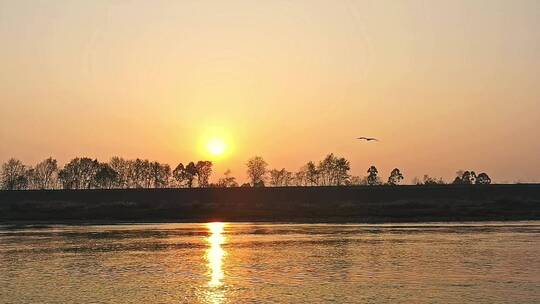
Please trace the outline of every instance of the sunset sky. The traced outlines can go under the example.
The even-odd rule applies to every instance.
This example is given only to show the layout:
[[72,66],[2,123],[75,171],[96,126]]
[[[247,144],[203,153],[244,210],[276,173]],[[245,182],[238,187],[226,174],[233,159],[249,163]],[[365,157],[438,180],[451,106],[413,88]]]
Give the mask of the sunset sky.
[[[146,158],[172,164],[207,159],[215,161],[214,180],[229,168],[241,181],[245,180],[245,163],[250,156],[262,155],[271,166],[295,171],[309,160],[318,161],[331,151],[350,160],[353,175],[363,175],[373,163],[385,179],[392,168],[399,167],[408,180],[426,174],[451,180],[459,168],[488,172],[495,182],[540,181],[540,1],[475,0],[457,1],[124,1],[0,1],[0,163],[13,156],[30,165],[51,155],[63,163],[76,156],[96,157],[104,162],[114,155]],[[226,143],[226,153],[214,159],[204,147],[214,137]],[[382,141],[366,143],[355,140],[359,136],[374,136]]]

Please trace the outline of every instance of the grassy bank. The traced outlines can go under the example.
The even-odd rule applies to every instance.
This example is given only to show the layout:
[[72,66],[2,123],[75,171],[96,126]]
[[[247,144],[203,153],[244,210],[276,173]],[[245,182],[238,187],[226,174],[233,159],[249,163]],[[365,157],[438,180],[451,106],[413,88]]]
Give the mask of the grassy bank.
[[13,191],[0,191],[0,221],[5,222],[23,221],[28,222],[126,222],[209,221],[213,220],[232,221],[280,221],[303,222],[401,222],[434,221],[499,220],[529,220],[540,219],[540,185],[534,184],[517,185],[456,186],[452,185],[437,186],[359,187],[296,187],[274,188],[224,188],[81,190]]

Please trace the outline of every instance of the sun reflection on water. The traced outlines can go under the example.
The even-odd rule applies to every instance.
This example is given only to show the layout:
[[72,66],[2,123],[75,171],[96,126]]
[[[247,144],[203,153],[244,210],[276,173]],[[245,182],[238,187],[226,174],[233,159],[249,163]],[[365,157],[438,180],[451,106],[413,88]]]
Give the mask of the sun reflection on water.
[[225,256],[225,252],[221,246],[225,241],[226,238],[223,236],[223,232],[225,224],[220,222],[207,223],[210,234],[207,239],[210,246],[206,253],[206,257],[210,274],[210,280],[208,284],[211,287],[218,287],[222,285],[222,280],[224,276],[222,267],[223,257]]

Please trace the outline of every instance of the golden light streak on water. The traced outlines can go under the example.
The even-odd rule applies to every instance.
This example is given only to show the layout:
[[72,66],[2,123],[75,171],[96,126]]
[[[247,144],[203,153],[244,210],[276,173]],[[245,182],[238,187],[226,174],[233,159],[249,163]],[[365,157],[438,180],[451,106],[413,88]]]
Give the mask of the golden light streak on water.
[[211,287],[218,287],[222,285],[222,280],[224,277],[224,273],[222,268],[223,258],[225,256],[225,252],[221,246],[225,241],[226,238],[223,235],[223,231],[226,224],[219,222],[207,223],[210,234],[207,240],[210,246],[206,254],[207,263],[210,273],[210,280],[208,284]]

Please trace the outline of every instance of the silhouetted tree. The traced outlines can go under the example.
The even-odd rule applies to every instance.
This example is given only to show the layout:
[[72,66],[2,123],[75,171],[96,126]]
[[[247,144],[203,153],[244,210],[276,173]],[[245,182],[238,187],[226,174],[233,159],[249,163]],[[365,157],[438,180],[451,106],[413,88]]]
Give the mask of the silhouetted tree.
[[319,172],[317,169],[316,165],[311,161],[306,164],[306,178],[309,185],[318,185],[319,181]]
[[463,170],[459,170],[456,172],[456,176],[452,183],[453,184],[462,184],[462,177],[464,172]]
[[165,188],[169,186],[169,182],[171,178],[171,169],[169,165],[167,164],[160,164],[159,162],[155,161],[150,164],[150,172],[152,184],[154,188]]
[[186,186],[190,188],[193,186],[193,179],[194,181],[196,174],[197,176],[197,166],[192,162],[191,162],[186,166],[184,166],[181,162],[173,171],[173,178],[177,181],[180,186]]
[[423,177],[423,185],[436,185],[437,183],[435,179],[426,174]]
[[456,172],[457,175],[453,182],[453,184],[467,184],[467,185],[471,184],[475,184],[476,180],[476,173],[473,171],[463,171],[461,170]]
[[[150,188],[154,186],[154,179],[152,167],[152,163],[148,160],[146,158],[143,162],[143,167],[142,165],[143,173],[143,185],[142,183],[143,188]],[[159,164],[158,162],[158,166],[159,168]]]
[[336,160],[333,179],[335,185],[342,185],[346,184],[350,176],[349,176],[348,172],[350,169],[350,165],[349,161],[342,157]]
[[295,185],[300,186],[313,186],[318,184],[319,182],[319,173],[317,169],[317,166],[311,161],[305,165],[300,168],[299,171],[294,174],[294,181]]
[[474,184],[476,180],[476,173],[473,171],[465,171],[462,177],[462,182],[465,184]]
[[487,184],[491,184],[491,178],[485,173],[480,173],[476,178],[476,184],[479,184],[483,185]]
[[275,169],[273,169],[269,171],[269,185],[272,186],[281,186],[282,172],[282,170],[285,171],[285,169],[279,170]]
[[94,187],[101,189],[111,189],[117,184],[117,180],[119,175],[109,164],[105,163],[100,163],[94,178]]
[[257,156],[248,160],[247,165],[248,169],[247,170],[247,174],[253,186],[264,186],[264,181],[267,171],[267,164],[261,156]]
[[119,188],[131,188],[131,170],[132,162],[116,156],[111,158],[109,162],[109,166],[117,173],[117,176],[114,187]]
[[25,189],[29,189],[33,190],[40,189],[38,185],[38,178],[37,178],[35,169],[31,167],[28,167],[24,174],[26,182],[26,186]]
[[273,169],[269,171],[270,178],[269,182],[271,186],[287,186],[291,185],[293,181],[293,174],[284,168],[280,170],[274,169]]
[[187,175],[184,165],[181,163],[179,163],[172,173],[173,177],[176,181],[178,185],[182,187],[183,186],[185,185],[187,178],[186,174]]
[[236,182],[236,178],[233,176],[231,176],[231,170],[228,169],[224,174],[224,177],[219,179],[217,185],[219,187],[238,187],[238,183]]
[[51,189],[55,188],[57,183],[58,165],[56,160],[50,157],[35,165],[34,172],[33,171],[34,180],[34,184],[36,189]]
[[397,185],[404,179],[403,175],[398,168],[394,168],[391,172],[391,173],[388,179],[388,184],[391,185]]
[[170,182],[172,172],[170,166],[166,164],[161,164],[156,161],[151,162],[147,159],[142,159],[138,158],[134,160],[126,160],[120,157],[112,157],[109,164],[112,169],[117,172],[118,176],[116,181],[114,187],[123,188],[161,188],[168,187]]
[[22,162],[16,159],[12,158],[2,165],[0,176],[1,181],[2,189],[9,190],[21,190],[26,189],[28,184],[28,180],[26,176],[26,168]]
[[375,166],[371,166],[367,171],[368,175],[367,177],[367,181],[368,185],[372,186],[375,185],[379,185],[381,184],[380,180],[378,176],[378,171],[376,167]]
[[294,173],[294,185],[299,186],[307,186],[307,183],[306,172],[302,166],[298,171]]
[[187,185],[190,189],[191,188],[193,187],[193,182],[197,174],[197,169],[196,165],[192,162],[189,162],[185,169],[186,173],[186,177]]
[[[9,190],[28,189],[56,189],[60,183],[64,189],[117,188],[163,188],[171,186],[192,187],[196,177],[198,187],[238,187],[236,179],[230,175],[230,170],[226,171],[224,177],[220,178],[216,184],[209,184],[213,164],[209,161],[190,162],[186,167],[181,162],[172,172],[169,165],[143,159],[126,160],[120,157],[112,157],[109,163],[100,163],[95,159],[84,157],[73,159],[59,171],[56,159],[48,158],[32,167],[27,167],[18,160],[12,159],[2,165],[0,173],[0,188]],[[284,168],[267,171],[268,164],[259,156],[249,159],[247,163],[247,172],[250,182],[241,186],[264,187],[267,176],[270,186],[359,185],[381,185],[376,166],[372,166],[367,170],[368,176],[362,177],[349,175],[350,163],[344,157],[338,157],[331,153],[316,165],[311,161],[302,167],[294,174]],[[475,171],[458,171],[453,184],[491,184],[491,179],[485,172],[476,175]],[[437,179],[424,174],[423,180],[413,178],[413,184],[422,185],[431,185],[446,184],[442,178]],[[388,185],[397,185],[405,178],[398,168],[393,168],[388,179]]]
[[93,182],[96,174],[99,168],[99,164],[97,160],[93,160],[84,156],[83,158],[75,158],[65,165],[63,169],[59,171],[59,178],[63,185],[64,189],[89,189],[93,186]]
[[318,173],[318,181],[319,185],[325,186],[332,185],[333,181],[332,180],[332,171],[334,167],[335,159],[336,159],[334,155],[333,154],[329,154],[321,161],[319,161],[318,166],[317,164],[316,170]]
[[349,177],[348,171],[350,170],[350,164],[346,159],[342,157],[340,158],[335,156],[332,152],[323,159],[319,164],[317,168],[319,179],[320,185],[342,185],[346,184]]
[[213,165],[211,161],[198,161],[196,165],[196,173],[199,187],[207,187],[208,185],[209,178],[212,172],[212,165]]
[[148,187],[149,181],[149,160],[143,160],[138,158],[131,161],[129,166],[130,170],[130,178],[129,178],[131,186],[135,188],[143,188]]

